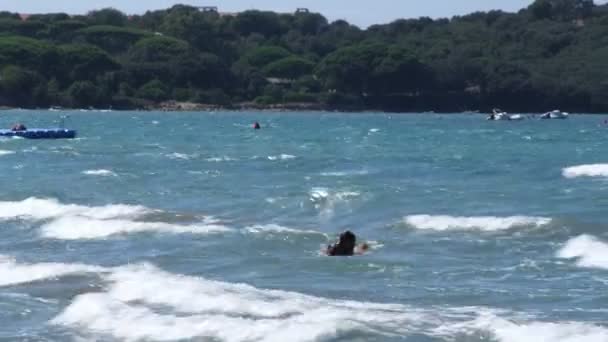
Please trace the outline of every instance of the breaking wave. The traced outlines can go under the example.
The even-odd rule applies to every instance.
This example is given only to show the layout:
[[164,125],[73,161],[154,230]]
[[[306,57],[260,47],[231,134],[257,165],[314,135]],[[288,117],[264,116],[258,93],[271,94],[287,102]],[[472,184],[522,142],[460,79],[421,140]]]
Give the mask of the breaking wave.
[[312,235],[321,235],[326,236],[326,234],[317,231],[309,230],[302,230],[285,227],[280,225],[272,224],[266,225],[256,225],[245,228],[245,231],[255,234],[289,234]]
[[326,188],[319,187],[311,189],[310,194],[310,200],[313,202],[318,202],[328,200],[346,200],[352,198],[358,197],[361,195],[359,192],[351,191],[343,191],[333,192]]
[[115,204],[103,206],[86,206],[71,204],[63,204],[55,199],[41,199],[32,197],[22,201],[0,201],[0,220],[15,219],[42,220],[66,216],[82,216],[97,219],[130,218],[135,218],[155,211],[142,206]]
[[463,308],[434,307],[420,308],[399,304],[384,304],[332,299],[279,290],[264,290],[247,285],[213,281],[198,277],[178,275],[161,270],[149,263],[115,268],[103,277],[109,283],[103,292],[80,294],[50,323],[79,330],[88,334],[98,334],[122,340],[134,341],[138,340],[167,341],[193,339],[203,339],[229,341],[312,341],[352,336],[353,332],[370,337],[400,338],[411,335],[424,335],[434,339],[458,340],[463,337],[471,336],[495,339],[502,342],[528,341],[541,342],[607,341],[608,328],[575,322],[552,323],[535,321],[533,316],[522,319],[510,319],[513,313],[477,307]]
[[31,198],[18,202],[0,202],[0,220],[21,219],[40,221],[50,220],[40,227],[42,237],[49,238],[70,240],[83,239],[99,239],[121,234],[149,232],[176,234],[190,233],[195,234],[211,234],[231,231],[231,229],[219,224],[211,218],[206,218],[201,222],[185,225],[162,222],[151,222],[140,220],[163,212],[139,206],[115,204],[103,206],[86,206],[70,204],[63,204],[54,199],[46,199]]
[[15,152],[13,151],[4,150],[0,150],[0,156],[11,155],[11,154],[15,154]]
[[176,160],[188,160],[192,159],[196,157],[195,155],[180,153],[175,152],[173,153],[167,154],[166,157]]
[[608,164],[590,164],[588,165],[582,165],[570,167],[563,169],[563,176],[567,178],[588,177],[608,177]]
[[334,214],[335,209],[339,206],[348,206],[352,200],[361,196],[361,193],[354,191],[334,191],[327,188],[319,187],[315,187],[310,190],[309,199],[315,209],[319,210],[321,216],[328,218]]
[[565,259],[577,259],[577,265],[581,267],[598,268],[608,269],[608,243],[603,242],[591,235],[582,235],[571,239],[557,252],[557,257]]
[[128,220],[99,220],[82,217],[65,217],[53,221],[41,227],[42,236],[48,238],[62,239],[67,240],[90,239],[100,239],[122,234],[129,234],[147,232],[152,232],[174,234],[182,234],[186,233],[195,234],[209,234],[220,233],[230,231],[230,229],[224,226],[212,224],[204,224],[182,225],[172,224],[161,222],[140,222]]
[[91,170],[83,171],[83,174],[87,175],[100,176],[117,176],[117,174],[112,171],[104,169],[101,169],[97,170]]
[[442,231],[451,230],[471,230],[496,231],[528,226],[539,227],[549,224],[552,220],[549,218],[525,216],[497,217],[488,216],[486,217],[459,217],[439,215],[412,215],[405,218],[405,223],[417,229]]
[[224,162],[237,161],[237,159],[226,156],[221,156],[223,157],[215,157],[207,158],[206,161],[209,162]]
[[15,285],[59,277],[72,274],[100,272],[104,271],[104,267],[91,266],[80,264],[46,263],[30,264],[18,263],[11,257],[0,255],[0,286],[6,286]]
[[353,171],[341,171],[327,172],[323,172],[322,171],[321,176],[328,177],[338,177],[355,176],[359,176],[368,175],[370,171],[364,170],[355,170]]
[[272,161],[283,160],[289,160],[297,158],[295,157],[297,156],[286,154],[280,154],[282,155],[274,156],[267,156],[268,160]]
[[[562,322],[558,323],[548,322],[533,321],[518,319],[507,319],[500,317],[495,313],[489,310],[482,309],[478,317],[471,321],[453,324],[448,324],[438,328],[436,331],[445,337],[479,335],[483,336],[489,333],[496,341],[503,342],[577,342],[581,341],[590,342],[599,342],[608,340],[608,329],[600,326],[585,323],[573,322]],[[487,340],[487,336],[481,340]]]
[[[411,328],[432,319],[422,312],[410,311],[405,306],[392,304],[378,304],[326,299],[278,290],[261,290],[248,285],[226,283],[168,273],[149,265],[138,265],[121,268],[107,277],[112,284],[107,292],[80,295],[59,315],[51,323],[83,329],[89,332],[108,334],[117,339],[130,340],[154,340],[161,341],[203,338],[230,341],[313,341],[322,338],[331,338],[352,331],[385,335],[407,334]],[[154,310],[159,307],[170,308],[170,312]]]

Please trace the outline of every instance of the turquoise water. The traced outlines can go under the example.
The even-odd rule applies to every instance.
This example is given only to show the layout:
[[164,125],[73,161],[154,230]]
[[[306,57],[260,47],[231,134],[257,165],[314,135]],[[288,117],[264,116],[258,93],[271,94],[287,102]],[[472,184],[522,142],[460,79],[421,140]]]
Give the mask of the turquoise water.
[[[608,155],[607,129],[599,116],[576,116],[564,121],[487,122],[479,115],[415,115],[293,113],[72,113],[68,125],[79,130],[80,139],[58,141],[0,140],[0,340],[57,341],[87,340],[112,341],[165,341],[188,340],[261,341],[608,341],[608,212]],[[350,229],[373,247],[366,255],[349,258],[327,258],[319,251],[345,229]],[[0,117],[1,128],[20,120],[30,126],[52,126],[62,112],[4,111]],[[256,119],[264,126],[259,132],[250,128]]]

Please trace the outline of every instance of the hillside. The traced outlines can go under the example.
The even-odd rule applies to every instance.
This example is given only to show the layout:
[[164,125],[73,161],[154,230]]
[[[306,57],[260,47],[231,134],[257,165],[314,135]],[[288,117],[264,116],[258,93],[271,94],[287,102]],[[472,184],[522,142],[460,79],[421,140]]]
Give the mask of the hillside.
[[608,112],[608,5],[595,6],[591,0],[539,0],[519,13],[491,12],[437,20],[426,18],[401,20],[363,30],[344,21],[329,22],[320,14],[305,12],[290,14],[256,11],[227,15],[183,5],[131,17],[112,9],[94,11],[85,16],[61,14],[32,15],[25,20],[15,13],[0,12],[0,106],[27,107],[109,107],[126,109],[151,107],[168,100],[199,103],[227,107],[248,103],[263,105],[305,103],[333,109],[377,109],[391,111],[461,111],[499,107],[511,111],[543,111],[555,108],[576,112]]

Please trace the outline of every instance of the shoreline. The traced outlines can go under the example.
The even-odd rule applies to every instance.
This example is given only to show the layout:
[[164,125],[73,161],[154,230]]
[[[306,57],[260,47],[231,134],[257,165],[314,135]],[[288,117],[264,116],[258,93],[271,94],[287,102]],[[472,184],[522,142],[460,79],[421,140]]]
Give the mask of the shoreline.
[[[76,108],[62,107],[40,108],[24,108],[4,106],[0,106],[0,111],[32,111],[55,112],[98,112],[102,113],[117,112],[169,112],[198,113],[229,112],[240,113],[247,112],[280,113],[290,112],[299,113],[304,113],[367,114],[375,113],[378,114],[394,114],[399,115],[418,114],[455,115],[453,114],[470,115],[489,115],[491,111],[464,111],[460,110],[448,111],[436,111],[432,110],[420,111],[389,111],[381,109],[365,108],[350,108],[332,107],[315,104],[292,104],[258,105],[249,103],[245,104],[226,106],[212,105],[192,103],[184,103],[174,102],[170,104],[164,103],[143,108]],[[580,112],[571,112],[570,115],[608,115],[608,113]],[[511,112],[512,114],[533,115],[543,114],[545,112],[525,111],[520,112]]]

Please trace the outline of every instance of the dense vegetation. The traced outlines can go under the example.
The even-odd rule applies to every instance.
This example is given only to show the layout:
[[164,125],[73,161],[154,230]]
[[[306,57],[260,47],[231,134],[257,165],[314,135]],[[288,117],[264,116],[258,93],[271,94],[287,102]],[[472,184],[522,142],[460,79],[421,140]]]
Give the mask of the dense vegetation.
[[402,20],[362,30],[344,21],[329,22],[319,13],[278,14],[271,12],[249,11],[234,15],[223,15],[183,5],[130,17],[113,9],[94,11],[85,16],[58,14],[32,15],[24,21],[15,13],[0,12],[0,106],[45,107],[50,106],[136,108],[150,106],[169,100],[226,106],[254,103],[261,105],[314,103],[323,108],[354,109],[368,108],[401,111],[459,111],[500,107],[513,111],[540,111],[558,108],[571,111],[608,112],[608,5],[594,5],[593,0],[538,0],[518,13],[496,11],[438,20],[426,18]]

